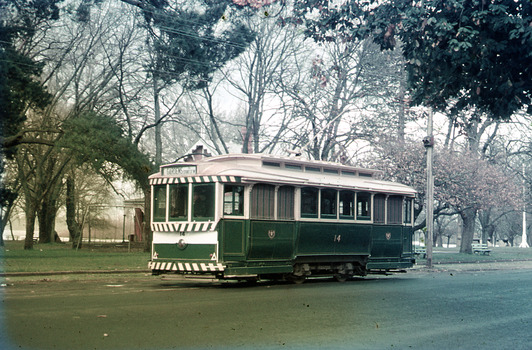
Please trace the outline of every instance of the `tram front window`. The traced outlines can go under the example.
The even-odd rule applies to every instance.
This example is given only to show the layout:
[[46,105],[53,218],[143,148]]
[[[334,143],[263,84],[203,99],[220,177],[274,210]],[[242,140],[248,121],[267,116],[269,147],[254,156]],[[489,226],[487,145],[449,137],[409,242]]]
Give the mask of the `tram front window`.
[[170,185],[170,189],[169,206],[170,204],[169,219],[172,220],[183,220],[187,219],[188,213],[188,185],[184,184],[185,185]]
[[238,185],[224,185],[224,215],[243,215],[244,203],[244,186]]
[[160,186],[153,186],[153,221],[166,221],[166,185]]
[[193,203],[192,214],[194,220],[208,220],[214,218],[214,197],[215,199],[214,184],[202,184],[200,185],[194,185],[193,190]]

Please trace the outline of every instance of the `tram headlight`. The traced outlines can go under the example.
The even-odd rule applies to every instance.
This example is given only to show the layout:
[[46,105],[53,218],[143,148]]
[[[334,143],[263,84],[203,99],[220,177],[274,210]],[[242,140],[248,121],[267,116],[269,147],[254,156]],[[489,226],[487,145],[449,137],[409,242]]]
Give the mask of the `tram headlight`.
[[180,239],[177,244],[179,249],[183,250],[184,249],[188,246],[187,245],[184,239]]

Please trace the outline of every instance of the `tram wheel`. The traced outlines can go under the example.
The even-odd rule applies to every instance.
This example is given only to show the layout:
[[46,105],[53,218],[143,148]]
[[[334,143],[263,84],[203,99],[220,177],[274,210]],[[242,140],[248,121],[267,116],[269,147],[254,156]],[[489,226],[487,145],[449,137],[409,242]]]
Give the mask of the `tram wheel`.
[[306,278],[305,276],[299,276],[291,274],[286,277],[287,280],[295,284],[301,284],[305,282]]
[[351,276],[344,274],[335,274],[334,277],[335,280],[342,283],[347,281],[347,279]]

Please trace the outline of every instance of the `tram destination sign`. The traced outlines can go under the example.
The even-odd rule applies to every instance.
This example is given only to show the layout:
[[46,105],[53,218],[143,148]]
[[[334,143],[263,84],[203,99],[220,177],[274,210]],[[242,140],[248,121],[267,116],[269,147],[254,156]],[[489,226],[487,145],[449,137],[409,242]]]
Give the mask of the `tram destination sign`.
[[162,168],[162,175],[191,175],[196,174],[196,166],[194,165],[187,165],[185,166],[174,166],[166,167]]

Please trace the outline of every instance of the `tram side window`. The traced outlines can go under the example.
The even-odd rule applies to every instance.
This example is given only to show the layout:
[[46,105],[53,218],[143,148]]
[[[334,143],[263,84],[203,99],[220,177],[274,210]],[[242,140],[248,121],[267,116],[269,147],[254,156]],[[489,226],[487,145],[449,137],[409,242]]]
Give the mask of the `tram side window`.
[[159,186],[153,186],[153,221],[166,221],[166,185]]
[[188,184],[183,184],[179,185],[170,185],[169,209],[169,220],[186,220],[188,216]]
[[238,185],[224,185],[224,202],[223,206],[224,210],[224,215],[244,215],[244,186]]
[[214,199],[215,197],[214,184],[198,184],[193,186],[193,206],[192,211],[193,219],[198,220],[206,220],[214,218]]
[[337,212],[337,191],[330,189],[321,189],[321,218],[336,218]]
[[318,189],[309,187],[305,187],[301,189],[301,216],[308,218],[318,218],[318,193],[319,193]]
[[251,218],[258,219],[274,219],[275,192],[275,186],[266,184],[257,184],[253,186],[251,193]]
[[404,203],[404,211],[403,209],[404,217],[404,223],[407,224],[411,224],[412,222],[412,199],[408,198],[405,198]]
[[402,222],[402,215],[403,197],[401,196],[390,196],[388,199],[387,204],[388,208],[387,213],[388,218],[387,223],[390,224],[401,224]]
[[385,223],[385,210],[386,196],[382,194],[378,194],[374,196],[374,223]]
[[354,192],[345,190],[339,192],[339,208],[340,218],[343,219],[353,219],[354,217]]
[[357,193],[356,200],[356,213],[357,211],[356,218],[358,220],[371,220],[371,214],[370,210],[371,206],[371,195],[368,193]]
[[290,220],[294,219],[294,187],[290,186],[281,186],[278,190],[278,219],[283,220]]

